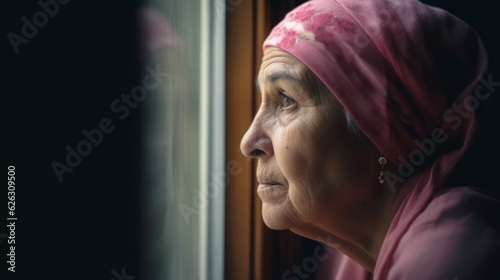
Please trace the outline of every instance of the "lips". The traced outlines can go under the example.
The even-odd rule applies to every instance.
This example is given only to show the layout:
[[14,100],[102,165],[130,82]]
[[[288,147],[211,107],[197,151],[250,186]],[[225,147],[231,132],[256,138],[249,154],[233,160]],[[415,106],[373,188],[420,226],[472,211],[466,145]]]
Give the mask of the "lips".
[[288,190],[289,189],[285,186],[280,184],[259,184],[259,186],[257,190],[257,193],[261,199],[263,203],[271,204],[281,204],[285,201],[286,201]]
[[281,180],[279,180],[274,176],[257,176],[257,179],[259,184],[258,189],[266,188],[276,186],[282,186],[284,185]]
[[263,175],[257,176],[257,178],[259,185],[257,189],[257,192],[263,203],[274,204],[279,204],[283,203],[286,199],[286,195],[288,191],[286,184],[283,184],[284,180],[280,180],[275,176],[268,175],[264,177]]
[[266,188],[276,186],[282,186],[283,184],[277,181],[269,180],[258,180],[259,184],[258,189]]

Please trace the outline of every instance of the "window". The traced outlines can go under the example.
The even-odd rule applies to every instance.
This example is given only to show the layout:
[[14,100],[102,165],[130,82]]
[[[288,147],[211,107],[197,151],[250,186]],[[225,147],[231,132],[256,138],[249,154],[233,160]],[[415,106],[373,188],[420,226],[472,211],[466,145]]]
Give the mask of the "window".
[[139,13],[143,53],[147,56],[146,67],[159,67],[166,78],[154,91],[148,101],[144,122],[143,159],[143,182],[142,217],[144,227],[142,233],[144,244],[142,250],[143,269],[146,279],[223,279],[224,240],[225,162],[224,119],[224,14],[216,14],[216,7],[206,0],[174,1],[151,0]]

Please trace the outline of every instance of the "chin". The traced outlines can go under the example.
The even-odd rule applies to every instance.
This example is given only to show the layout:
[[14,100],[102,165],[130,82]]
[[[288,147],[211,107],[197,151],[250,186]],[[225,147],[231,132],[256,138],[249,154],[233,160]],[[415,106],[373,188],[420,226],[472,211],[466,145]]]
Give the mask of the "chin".
[[290,218],[286,216],[281,206],[274,205],[270,205],[266,203],[263,203],[262,210],[262,216],[265,223],[268,228],[275,230],[287,230],[292,228],[292,222]]

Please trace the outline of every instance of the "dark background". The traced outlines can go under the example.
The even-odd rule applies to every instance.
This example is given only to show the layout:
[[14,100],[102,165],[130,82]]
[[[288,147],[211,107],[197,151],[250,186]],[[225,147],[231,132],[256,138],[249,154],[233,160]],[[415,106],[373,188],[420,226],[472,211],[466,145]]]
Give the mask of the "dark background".
[[[480,132],[468,153],[462,160],[456,168],[450,179],[450,185],[468,185],[480,187],[484,192],[494,196],[500,199],[500,189],[497,176],[500,169],[500,114],[499,107],[500,103],[499,92],[493,92],[490,98],[481,103],[477,112],[481,116]],[[498,11],[491,2],[483,1],[425,0],[421,2],[443,8],[454,14],[468,23],[476,30],[482,39],[488,52],[490,68],[485,77],[492,75],[492,80],[500,83],[500,44],[498,28],[500,27],[500,22],[498,19]]]
[[[31,21],[33,14],[41,9],[36,1],[3,1],[1,9],[1,82],[3,124],[2,129],[2,169],[6,175],[9,164],[16,168],[16,272],[1,276],[7,271],[6,254],[7,239],[0,237],[0,279],[113,279],[112,269],[120,273],[123,267],[128,275],[140,275],[140,245],[139,224],[140,174],[139,163],[141,130],[140,123],[141,107],[132,110],[130,116],[122,121],[110,109],[110,104],[123,93],[128,94],[134,86],[140,84],[141,63],[138,58],[133,16],[140,1],[102,1],[96,2],[74,0],[60,6],[58,11],[28,44],[19,45],[19,53],[15,54],[7,36],[10,31],[20,35],[23,15]],[[497,37],[499,24],[495,5],[485,0],[469,1],[450,1],[424,1],[445,8],[471,24],[481,35],[489,51],[493,80],[500,81],[499,41]],[[465,177],[471,180],[481,179],[491,184],[498,169],[499,150],[498,145],[499,99],[496,95],[489,99],[489,109],[484,118],[484,130],[473,147],[469,162],[481,167]],[[70,173],[63,174],[64,181],[60,184],[51,166],[52,161],[64,163],[67,145],[76,148],[77,143],[85,139],[80,130],[97,128],[100,120],[107,117],[111,119],[116,127],[112,133],[104,135],[103,141]],[[7,182],[5,179],[0,196],[0,233],[6,233]]]
[[[7,176],[7,167],[14,164],[16,171],[16,273],[7,273],[6,253],[7,239],[0,239],[0,279],[113,279],[113,268],[120,274],[124,266],[127,275],[138,275],[139,190],[140,108],[132,110],[128,118],[120,121],[109,105],[123,93],[130,94],[131,89],[141,82],[138,62],[133,18],[138,1],[89,1],[73,0],[64,5],[59,5],[59,12],[47,22],[28,43],[19,45],[19,52],[15,54],[7,37],[8,31],[21,35],[22,17],[26,16],[31,22],[33,14],[41,9],[36,1],[4,1],[1,8],[2,84],[3,125],[2,130],[2,170]],[[63,174],[63,183],[59,182],[51,166],[53,160],[64,164],[68,145],[75,149],[78,142],[86,138],[80,131],[98,128],[100,120],[107,117],[111,119],[116,127],[113,132],[104,136],[103,140],[72,172]],[[5,218],[7,214],[7,181],[3,180],[0,196],[0,233],[7,233]]]

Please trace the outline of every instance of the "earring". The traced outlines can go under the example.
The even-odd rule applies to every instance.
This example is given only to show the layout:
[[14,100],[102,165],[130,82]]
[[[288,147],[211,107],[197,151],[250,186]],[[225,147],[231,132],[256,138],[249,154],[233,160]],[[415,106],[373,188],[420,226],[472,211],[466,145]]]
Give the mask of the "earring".
[[381,185],[385,183],[386,176],[385,173],[385,164],[387,163],[387,159],[383,156],[380,156],[378,160],[381,165],[381,170],[379,174],[378,180]]

